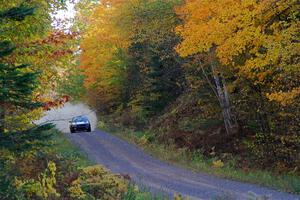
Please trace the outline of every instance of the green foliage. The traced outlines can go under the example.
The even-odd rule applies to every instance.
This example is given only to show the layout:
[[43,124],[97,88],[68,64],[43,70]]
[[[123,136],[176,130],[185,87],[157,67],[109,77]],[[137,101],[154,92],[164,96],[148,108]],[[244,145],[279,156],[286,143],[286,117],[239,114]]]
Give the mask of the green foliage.
[[[30,109],[39,105],[41,105],[32,101],[31,96],[34,90],[37,86],[37,72],[28,72],[28,68],[27,65],[18,65],[12,64],[6,61],[5,57],[9,55],[13,52],[15,48],[10,42],[5,40],[6,41],[0,41],[0,105],[0,134],[3,134],[5,131],[5,122],[6,114],[7,110],[11,107]],[[4,11],[0,14],[0,24],[6,24],[5,19],[10,19],[16,21],[22,21],[27,16],[33,14],[33,9],[22,6],[18,6]]]
[[48,140],[51,136],[52,135],[48,132],[53,128],[53,124],[45,124],[45,125],[34,127],[30,129],[23,131],[13,132],[2,134],[0,136],[0,141],[1,147],[14,152],[16,153],[20,153],[33,150],[34,149],[38,149],[46,145],[47,144],[43,142]]
[[12,200],[21,199],[25,199],[22,193],[23,192],[18,191],[16,187],[13,185],[14,181],[13,177],[7,175],[7,172],[12,168],[15,163],[16,159],[14,155],[9,151],[3,148],[1,148],[0,153],[0,170],[1,168],[0,175],[0,195],[3,199],[7,200],[11,199]]
[[79,101],[83,99],[83,98],[86,94],[86,90],[83,84],[84,84],[84,76],[82,72],[78,67],[74,66],[74,68],[66,73],[66,76],[61,78],[58,82],[59,86],[58,85],[58,90],[57,92],[61,95],[67,95],[71,97],[73,101]]
[[2,20],[9,19],[17,21],[21,21],[25,19],[26,16],[33,15],[34,11],[34,8],[22,5],[19,7],[15,7],[8,9],[10,10],[2,11],[0,14],[0,19]]
[[178,1],[170,1],[166,2],[162,1],[153,1],[149,2],[141,1],[137,3],[137,7],[130,8],[132,24],[139,23],[140,26],[133,29],[133,37],[134,41],[129,48],[129,53],[132,57],[134,68],[138,70],[139,84],[132,92],[131,100],[128,104],[133,108],[132,112],[137,114],[138,118],[145,121],[161,112],[170,102],[174,101],[177,96],[181,93],[183,81],[183,72],[181,68],[182,61],[173,49],[180,39],[174,34],[173,30],[177,23],[174,11],[173,10],[173,6],[177,5]]
[[0,23],[0,29],[1,33],[0,38],[1,41],[5,40],[9,40],[16,44],[24,43],[24,40],[28,42],[46,35],[44,34],[51,30],[51,26],[52,20],[50,14],[64,7],[66,1],[56,0],[36,0],[32,1],[14,0],[9,1],[2,1],[0,7],[1,18]]
[[0,7],[0,81],[1,88],[0,95],[0,132],[4,133],[4,123],[6,124],[5,128],[5,132],[24,130],[31,127],[31,122],[38,119],[41,114],[41,109],[34,109],[41,106],[42,102],[49,101],[49,97],[54,98],[47,93],[56,89],[57,78],[60,76],[61,71],[69,66],[66,62],[70,62],[71,57],[70,55],[73,51],[74,43],[70,41],[74,34],[56,30],[52,26],[55,20],[52,16],[58,10],[64,8],[66,1],[56,0],[35,0],[31,1],[15,0],[1,2]]
[[32,102],[31,95],[33,91],[37,86],[37,77],[39,73],[35,72],[24,72],[28,69],[26,65],[12,66],[0,63],[0,79],[1,81],[0,100],[2,104],[8,104],[25,108],[33,108],[41,104],[37,104]]
[[[134,62],[135,68],[138,69],[140,84],[131,92],[132,94],[129,104],[133,109],[133,113],[138,113],[142,119],[146,120],[159,113],[165,108],[167,104],[171,102],[180,94],[181,90],[180,84],[183,81],[182,72],[180,65],[181,60],[177,57],[173,51],[173,48],[177,40],[176,36],[169,35],[171,36],[158,44],[144,43],[135,43],[130,49],[130,53]],[[169,55],[174,55],[174,57]]]
[[149,192],[145,191],[139,189],[138,186],[130,184],[128,187],[127,191],[122,199],[123,200],[163,200],[167,199],[162,196],[158,195],[154,195]]

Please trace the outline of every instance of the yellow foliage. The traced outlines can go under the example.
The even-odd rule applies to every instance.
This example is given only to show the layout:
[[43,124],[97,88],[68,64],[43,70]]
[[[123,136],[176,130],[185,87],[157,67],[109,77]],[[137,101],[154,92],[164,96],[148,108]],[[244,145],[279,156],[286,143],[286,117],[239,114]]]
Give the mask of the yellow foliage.
[[292,103],[295,98],[300,95],[300,87],[298,88],[296,88],[291,91],[287,92],[281,92],[283,91],[272,93],[268,93],[266,94],[267,98],[271,101],[275,101],[279,103],[283,106],[290,105],[288,104]]
[[178,194],[174,194],[174,200],[186,200],[190,199],[187,197],[183,197],[182,195]]
[[136,184],[134,187],[134,192],[139,192],[139,188]]
[[144,135],[140,138],[139,139],[139,143],[140,145],[144,145],[148,143],[148,139],[146,135]]
[[31,179],[27,180],[21,180],[15,179],[15,184],[18,189],[25,192],[25,193],[28,197],[32,198],[36,196],[42,198],[42,199],[46,199],[51,196],[52,197],[58,197],[61,195],[55,190],[56,180],[55,176],[56,174],[56,166],[54,162],[50,161],[48,164],[47,168],[44,172],[40,174],[38,180]]
[[81,199],[88,195],[89,196],[93,195],[97,199],[110,200],[114,200],[121,199],[122,195],[127,191],[127,182],[119,176],[113,174],[108,171],[103,167],[99,165],[91,166],[82,169],[81,174],[80,172],[79,178],[72,182],[72,186],[69,188],[70,196],[76,199]]
[[119,18],[120,12],[124,1],[118,1],[114,0],[116,1],[103,2],[96,7],[92,15],[87,17],[86,21],[88,28],[82,36],[81,47],[84,50],[81,57],[81,66],[84,71],[86,78],[85,85],[89,87],[98,82],[100,77],[104,77],[104,79],[109,79],[116,73],[111,69],[105,68],[106,64],[111,60],[113,55],[121,48],[126,48],[129,44],[128,35],[123,32],[120,28],[117,23],[116,18]]
[[40,119],[43,113],[43,109],[41,108],[37,108],[26,113],[22,112],[23,113],[18,113],[17,117],[13,115],[13,116],[8,115],[5,120],[6,120],[6,125],[8,129],[7,131],[9,132],[26,130],[27,129],[31,126],[32,126],[32,121]]
[[[176,48],[177,52],[184,57],[195,54],[205,52],[210,52],[214,46],[221,64],[226,65],[236,72],[238,77],[242,77],[250,81],[255,85],[265,86],[270,91],[267,97],[271,100],[277,100],[283,102],[283,104],[289,104],[296,97],[297,85],[297,78],[299,81],[299,73],[300,69],[299,60],[300,45],[299,40],[300,22],[297,16],[299,12],[300,6],[297,0],[265,0],[261,1],[249,0],[244,1],[232,0],[187,0],[185,4],[176,10],[180,17],[183,19],[184,23],[176,28],[176,32],[182,36],[183,40]],[[289,98],[286,96],[293,93]]]
[[80,181],[79,179],[75,179],[77,180],[73,181],[71,186],[68,190],[69,194],[70,192],[70,197],[74,199],[84,199],[86,197],[86,193],[81,189]]
[[212,162],[212,166],[216,168],[221,168],[225,165],[224,164],[221,160],[216,160]]
[[83,34],[80,45],[82,50],[80,61],[80,66],[85,76],[84,85],[90,92],[90,100],[95,101],[91,104],[100,104],[109,106],[112,102],[116,102],[122,94],[122,88],[124,85],[119,83],[122,81],[124,67],[120,60],[116,55],[120,52],[120,49],[126,49],[130,42],[127,33],[120,30],[121,26],[118,24],[120,12],[124,1],[119,1],[116,0],[108,2],[102,2],[95,8],[90,16],[86,16],[84,23],[87,24],[87,28]]

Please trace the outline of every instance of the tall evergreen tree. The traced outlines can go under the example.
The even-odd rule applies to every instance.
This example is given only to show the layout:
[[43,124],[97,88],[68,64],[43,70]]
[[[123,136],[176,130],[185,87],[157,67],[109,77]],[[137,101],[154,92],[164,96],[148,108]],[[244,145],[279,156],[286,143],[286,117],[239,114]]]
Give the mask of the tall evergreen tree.
[[[11,108],[20,109],[29,109],[41,105],[38,103],[33,103],[31,100],[31,96],[33,91],[37,85],[37,80],[38,72],[28,72],[29,70],[25,69],[29,66],[23,64],[19,65],[8,63],[4,58],[9,55],[13,52],[15,48],[13,44],[9,41],[0,41],[0,133],[4,133],[5,129],[5,121],[7,110]],[[6,20],[13,20],[20,21],[24,20],[26,16],[34,14],[34,8],[32,8],[21,5],[22,6],[12,8],[6,11],[0,13],[0,23],[6,23]]]

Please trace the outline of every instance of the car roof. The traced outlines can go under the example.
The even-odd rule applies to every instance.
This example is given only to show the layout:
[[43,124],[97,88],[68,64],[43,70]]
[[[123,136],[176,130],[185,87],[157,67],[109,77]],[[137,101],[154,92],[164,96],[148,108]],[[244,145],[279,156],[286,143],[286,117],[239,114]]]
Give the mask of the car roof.
[[87,120],[89,119],[85,116],[75,116],[77,117],[73,117],[72,120]]

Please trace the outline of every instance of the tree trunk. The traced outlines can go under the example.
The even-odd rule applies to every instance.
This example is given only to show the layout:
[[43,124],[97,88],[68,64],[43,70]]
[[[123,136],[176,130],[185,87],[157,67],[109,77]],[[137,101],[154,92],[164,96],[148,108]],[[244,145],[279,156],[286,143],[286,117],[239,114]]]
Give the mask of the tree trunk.
[[228,108],[228,114],[230,117],[231,129],[233,124],[234,127],[235,126],[237,125],[237,121],[236,116],[232,113],[231,108],[232,108],[230,102],[229,94],[226,86],[226,82],[224,77],[222,75],[223,79],[222,77],[222,83],[224,92],[225,102],[225,107]]
[[224,78],[221,77],[216,68],[217,68],[218,62],[217,64],[216,58],[212,58],[211,63],[211,67],[212,73],[217,91],[217,95],[222,111],[223,119],[227,135],[228,134],[230,134],[232,130],[233,126],[232,114],[230,108],[231,107],[230,102],[229,95],[226,86]]

